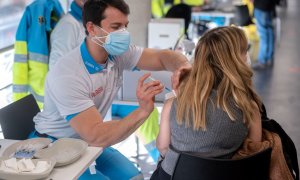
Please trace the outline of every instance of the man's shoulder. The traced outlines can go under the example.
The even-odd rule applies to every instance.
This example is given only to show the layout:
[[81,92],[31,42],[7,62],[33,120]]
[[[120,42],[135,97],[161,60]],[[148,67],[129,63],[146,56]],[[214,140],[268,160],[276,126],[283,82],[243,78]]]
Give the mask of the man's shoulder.
[[69,52],[63,56],[59,58],[59,59],[51,71],[53,70],[55,75],[55,73],[57,74],[72,73],[72,72],[76,73],[80,68],[79,68],[82,64],[82,59],[80,51],[80,46],[77,47]]
[[131,52],[135,53],[137,51],[142,51],[144,48],[140,46],[134,45],[130,45],[128,51]]
[[120,55],[110,56],[110,59],[114,60],[116,64],[117,63],[123,61],[131,61],[133,57],[142,53],[143,49],[143,48],[133,45],[130,45],[127,51],[124,53]]
[[122,55],[126,57],[126,56],[130,57],[135,56],[141,54],[142,54],[142,53],[144,49],[143,47],[138,46],[134,45],[130,45],[127,52]]
[[68,61],[77,61],[82,60],[82,58],[80,50],[80,45],[76,47],[62,56],[60,59],[66,59]]

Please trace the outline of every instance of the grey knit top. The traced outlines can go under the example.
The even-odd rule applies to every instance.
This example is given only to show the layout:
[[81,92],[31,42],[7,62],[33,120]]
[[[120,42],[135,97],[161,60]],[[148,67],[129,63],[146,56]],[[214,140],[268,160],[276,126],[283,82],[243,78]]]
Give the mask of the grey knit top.
[[[226,112],[221,109],[217,108],[214,102],[216,102],[216,95],[217,93],[214,89],[210,95],[207,105],[206,114],[206,131],[202,130],[194,131],[192,127],[186,128],[184,124],[182,125],[177,124],[176,119],[176,100],[173,102],[170,113],[171,142],[171,144],[176,150],[188,152],[195,152],[203,154],[207,157],[231,158],[234,153],[241,145],[245,139],[248,133],[248,129],[243,122],[243,116],[242,111],[235,106],[233,101],[229,103],[236,117],[236,121],[231,121],[229,117]],[[166,154],[164,159],[162,163],[162,167],[167,174],[172,175],[178,156],[176,152],[169,150]]]

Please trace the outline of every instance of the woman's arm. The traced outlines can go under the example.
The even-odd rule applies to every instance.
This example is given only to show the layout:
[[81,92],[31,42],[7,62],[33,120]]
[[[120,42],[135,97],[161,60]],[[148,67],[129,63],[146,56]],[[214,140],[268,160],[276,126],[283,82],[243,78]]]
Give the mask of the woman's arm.
[[162,110],[160,124],[160,128],[158,136],[156,141],[156,145],[161,155],[164,156],[168,150],[170,142],[170,118],[169,120],[170,114],[170,110],[172,105],[173,99],[170,99],[165,102],[165,103]]

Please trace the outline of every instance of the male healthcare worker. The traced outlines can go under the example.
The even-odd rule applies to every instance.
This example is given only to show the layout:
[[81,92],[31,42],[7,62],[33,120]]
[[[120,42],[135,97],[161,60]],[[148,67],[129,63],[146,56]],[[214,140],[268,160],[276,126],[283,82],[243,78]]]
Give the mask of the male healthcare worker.
[[[51,48],[49,62],[50,71],[60,58],[81,44],[85,37],[85,29],[82,22],[82,9],[84,4],[87,0],[74,0],[71,4],[69,12],[61,18],[55,27],[50,36]],[[156,108],[154,110],[148,118],[149,120],[137,129],[136,134],[139,139],[143,143],[149,154],[153,159],[155,161],[157,161],[159,157],[159,152],[155,146],[159,128],[158,122],[159,120],[159,114]],[[137,106],[129,105],[112,105],[112,115],[117,116],[122,118],[126,116],[138,107]]]
[[104,147],[104,151],[96,161],[97,178],[102,179],[142,179],[142,175],[133,165],[130,161],[110,146],[123,140],[135,131],[145,120],[153,110],[154,106],[154,96],[162,92],[164,86],[158,81],[144,82],[150,75],[146,74],[139,79],[138,85],[136,91],[139,107],[121,120],[104,122],[103,118],[111,105],[113,100],[122,84],[122,75],[124,70],[130,70],[134,68],[149,70],[166,70],[174,72],[173,79],[174,86],[178,85],[178,80],[181,72],[191,67],[184,55],[168,50],[157,50],[139,47],[130,45],[130,34],[126,29],[128,22],[129,6],[122,0],[103,0],[99,1],[89,0],[85,3],[83,10],[83,24],[87,32],[87,36],[82,44],[60,59],[52,69],[48,73],[45,85],[45,102],[44,111],[37,114],[34,118],[35,126],[36,130],[34,136],[49,136],[55,138],[71,137],[84,139],[89,145]]

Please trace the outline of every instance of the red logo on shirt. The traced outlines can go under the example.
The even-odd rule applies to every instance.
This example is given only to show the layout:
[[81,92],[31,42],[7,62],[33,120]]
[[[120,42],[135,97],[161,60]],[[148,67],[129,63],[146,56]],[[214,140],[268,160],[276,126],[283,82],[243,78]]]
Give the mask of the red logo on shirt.
[[91,93],[91,96],[94,97],[101,93],[103,91],[103,87],[99,87],[99,88],[95,90],[95,91]]

